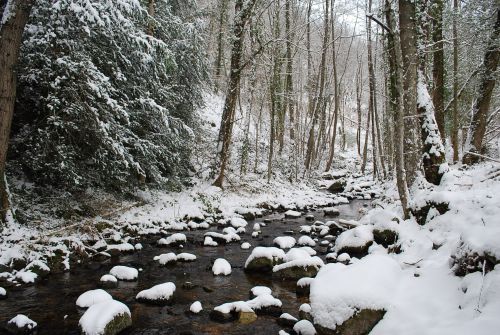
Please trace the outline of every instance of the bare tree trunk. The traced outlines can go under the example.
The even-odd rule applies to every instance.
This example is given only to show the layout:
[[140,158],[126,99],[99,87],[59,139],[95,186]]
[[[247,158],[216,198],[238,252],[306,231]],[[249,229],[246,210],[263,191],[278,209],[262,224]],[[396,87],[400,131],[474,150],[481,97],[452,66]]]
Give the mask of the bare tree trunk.
[[432,0],[433,12],[433,26],[432,39],[435,50],[433,53],[433,81],[434,85],[432,95],[432,99],[435,110],[435,117],[443,143],[444,143],[446,138],[445,127],[444,100],[444,53],[443,30],[443,0]]
[[387,35],[389,56],[388,58],[389,62],[391,104],[393,105],[394,115],[394,143],[397,186],[403,211],[403,215],[405,219],[409,218],[408,200],[409,196],[403,157],[404,155],[403,148],[404,128],[403,89],[402,68],[402,56],[397,34],[395,32],[396,27],[394,13],[389,0],[385,0],[385,9],[387,25],[390,31]]
[[253,9],[256,0],[252,0],[245,2],[245,6],[243,7],[244,0],[237,0],[235,4],[235,15],[233,31],[233,43],[231,53],[231,67],[229,84],[225,100],[218,141],[218,145],[221,145],[220,150],[220,169],[219,174],[213,184],[215,186],[222,187],[226,168],[230,152],[230,146],[234,117],[239,85],[241,76],[241,60],[243,48],[244,29]]
[[314,159],[315,143],[315,129],[317,125],[320,110],[323,106],[324,101],[323,96],[323,91],[325,84],[326,60],[326,53],[328,48],[329,30],[329,6],[330,0],[325,0],[325,13],[324,30],[323,43],[321,57],[319,79],[319,90],[313,112],[311,127],[309,131],[309,135],[307,149],[305,164],[306,171],[310,168],[311,164]]
[[364,175],[365,171],[367,160],[367,154],[369,135],[370,125],[371,117],[371,113],[368,112],[367,116],[367,120],[365,134],[365,138],[363,152],[363,157],[362,161],[361,170]]
[[218,86],[221,78],[222,72],[224,68],[224,42],[223,38],[224,38],[227,15],[228,0],[219,0],[219,4],[218,8],[219,12],[219,22],[217,40],[217,53],[215,65],[215,75],[216,85]]
[[154,26],[155,6],[155,0],[149,0],[148,5],[148,14],[149,16],[147,33],[148,35],[153,36],[154,30]]
[[361,124],[362,120],[361,105],[361,95],[362,89],[361,91],[362,79],[361,64],[358,60],[358,68],[356,80],[356,101],[357,119],[358,123],[356,137],[358,155],[361,156]]
[[[290,4],[291,0],[286,0],[285,14],[286,44],[286,59],[287,63],[286,72],[286,104],[290,118],[290,139],[293,143],[295,139],[295,114],[294,110],[293,87],[293,68],[292,47],[292,43],[293,39],[290,27],[291,13]],[[295,143],[292,144],[295,146]]]
[[5,5],[10,14],[8,17],[3,17],[5,12],[2,12],[0,31],[0,199],[1,203],[0,216],[0,221],[5,223],[10,206],[10,203],[5,173],[8,148],[16,95],[17,75],[16,68],[18,61],[23,32],[32,8],[34,4],[34,0],[9,0]]
[[[479,154],[482,152],[483,140],[486,129],[488,115],[492,94],[496,80],[495,72],[497,68],[500,56],[499,36],[500,34],[500,9],[498,7],[496,21],[491,34],[487,50],[484,58],[482,72],[479,89],[477,96],[473,104],[471,120],[467,136],[465,151]],[[465,153],[462,160],[464,164],[473,164],[480,160],[478,156],[471,154]]]
[[411,0],[399,0],[400,42],[401,45],[400,49],[402,53],[403,70],[404,108],[405,116],[403,120],[404,124],[404,159],[407,184],[411,185],[414,181],[419,164],[418,133],[418,126],[416,102],[417,74],[417,68],[418,62],[417,55],[416,32],[416,12],[415,3]]
[[451,139],[453,150],[453,162],[458,162],[459,158],[459,151],[458,130],[459,126],[458,121],[458,41],[457,26],[458,4],[458,0],[453,0],[453,54],[453,95],[452,126]]

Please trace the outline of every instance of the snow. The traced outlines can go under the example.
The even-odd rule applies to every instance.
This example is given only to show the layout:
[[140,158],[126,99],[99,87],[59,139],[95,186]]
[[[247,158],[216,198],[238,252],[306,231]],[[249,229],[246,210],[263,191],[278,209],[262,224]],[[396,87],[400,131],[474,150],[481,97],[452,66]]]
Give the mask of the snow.
[[284,319],[295,321],[298,321],[298,319],[287,313],[282,313],[284,314],[281,314],[279,318]]
[[291,267],[307,267],[311,266],[317,269],[321,268],[325,264],[319,257],[315,256],[311,257],[308,251],[301,248],[291,248],[286,254],[285,263],[280,264],[273,266],[273,272],[277,272],[284,269]]
[[202,309],[202,305],[200,301],[194,301],[190,306],[190,311],[193,313],[197,314],[201,312],[203,308]]
[[171,253],[162,254],[153,258],[153,260],[157,261],[161,264],[159,265],[164,265],[175,262],[177,261],[177,257],[175,253],[169,252]]
[[159,284],[148,289],[141,291],[136,295],[136,299],[143,299],[155,301],[158,300],[169,300],[173,295],[176,289],[175,283],[170,282]]
[[273,241],[274,244],[278,246],[282,249],[288,249],[293,247],[296,243],[296,239],[290,236],[279,236],[281,237],[276,237]]
[[86,335],[100,335],[104,334],[105,326],[117,316],[126,314],[131,315],[129,308],[124,304],[115,300],[109,300],[111,301],[106,301],[90,306],[80,319],[79,324],[82,330],[82,333]]
[[215,260],[215,261],[212,268],[212,271],[214,275],[227,275],[231,274],[231,266],[228,261],[222,258],[219,258]]
[[229,221],[232,226],[236,228],[243,227],[243,228],[247,226],[248,223],[247,222],[245,219],[237,217],[231,217]]
[[37,323],[34,321],[30,319],[25,315],[21,314],[19,314],[7,322],[9,323],[7,324],[15,324],[17,328],[22,328],[33,329],[37,327]]
[[285,217],[294,218],[298,218],[303,214],[297,211],[289,210],[284,213]]
[[205,236],[203,245],[206,246],[218,246],[218,243],[213,240],[212,237],[208,236]]
[[250,248],[251,246],[251,244],[247,242],[245,242],[241,244],[241,249],[244,249],[245,250]]
[[297,282],[297,286],[302,287],[310,286],[314,279],[315,278],[305,277],[300,279]]
[[90,290],[81,294],[78,298],[76,302],[77,307],[85,308],[90,307],[90,306],[104,301],[113,300],[112,296],[108,293],[105,291],[101,289],[96,289],[94,290]]
[[233,312],[231,311],[241,312],[253,312],[252,308],[249,306],[247,302],[243,301],[237,301],[233,302],[225,303],[216,307],[213,309],[224,314],[227,314]]
[[297,243],[300,245],[304,246],[308,246],[312,247],[316,246],[316,243],[311,237],[307,236],[301,236],[298,241]]
[[15,276],[23,282],[26,283],[34,283],[38,276],[37,274],[29,270],[25,271],[21,271],[17,272]]
[[109,273],[117,278],[117,279],[122,280],[136,280],[138,276],[138,270],[134,268],[125,266],[114,266],[110,271]]
[[334,329],[353,316],[358,311],[363,309],[386,310],[391,304],[390,298],[392,297],[403,274],[401,269],[397,262],[387,255],[370,255],[349,266],[339,263],[325,265],[318,273],[310,288],[311,313],[317,324],[330,329]]
[[162,238],[157,242],[159,246],[160,245],[170,245],[170,244],[182,242],[185,243],[187,239],[186,240],[186,235],[182,233],[174,233],[166,238]]
[[189,253],[181,253],[177,255],[177,259],[178,261],[187,262],[195,261],[197,259],[196,255]]
[[106,251],[115,250],[117,250],[121,252],[127,252],[134,251],[135,249],[133,245],[129,243],[121,243],[123,244],[109,245],[108,246]]
[[140,250],[144,249],[143,248],[142,244],[141,243],[137,243],[134,245],[134,249],[139,251]]
[[293,329],[297,335],[313,335],[317,334],[315,329],[313,325],[310,321],[306,320],[300,320],[294,325]]
[[337,259],[338,262],[348,262],[352,259],[351,258],[347,253],[343,253],[339,255],[338,255],[336,259]]
[[118,281],[116,277],[112,275],[106,274],[107,275],[103,275],[100,279],[101,282],[116,282]]
[[255,296],[257,296],[267,294],[271,294],[272,292],[272,291],[269,287],[263,286],[256,286],[251,289],[251,293]]
[[255,247],[252,251],[251,255],[248,257],[245,263],[245,269],[251,261],[257,258],[266,258],[268,259],[277,261],[278,260],[284,260],[285,258],[285,252],[282,250],[278,248],[274,247]]
[[270,293],[262,293],[258,295],[253,299],[247,301],[247,304],[254,310],[258,310],[267,307],[273,306],[280,307],[282,306],[282,302],[278,299],[273,297]]
[[0,296],[6,296],[7,292],[5,289],[6,288],[0,287]]
[[346,231],[340,234],[337,238],[335,244],[335,250],[338,251],[345,247],[362,247],[373,240],[373,226],[369,225],[362,225]]
[[253,226],[253,230],[256,231],[260,231],[261,229],[261,224],[257,223],[256,222]]
[[310,304],[306,303],[304,303],[299,306],[299,311],[301,311],[306,313],[310,313],[311,312],[311,308]]

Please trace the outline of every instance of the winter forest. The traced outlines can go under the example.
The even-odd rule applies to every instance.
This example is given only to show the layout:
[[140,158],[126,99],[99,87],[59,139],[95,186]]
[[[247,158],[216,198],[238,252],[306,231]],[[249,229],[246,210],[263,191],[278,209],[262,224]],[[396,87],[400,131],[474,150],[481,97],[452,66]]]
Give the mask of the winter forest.
[[0,0],[0,334],[75,334],[98,335],[131,334],[421,335],[494,334],[500,330],[500,89],[496,82],[500,77],[500,0]]

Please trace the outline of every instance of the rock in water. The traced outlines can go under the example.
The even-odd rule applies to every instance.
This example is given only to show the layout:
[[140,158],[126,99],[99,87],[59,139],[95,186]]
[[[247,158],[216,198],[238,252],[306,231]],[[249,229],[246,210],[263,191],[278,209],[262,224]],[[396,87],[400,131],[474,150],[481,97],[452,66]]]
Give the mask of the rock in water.
[[115,300],[111,300],[91,305],[85,313],[84,313],[79,322],[79,326],[82,334],[87,335],[116,335],[128,327],[132,324],[131,314],[129,308],[124,304]]
[[144,290],[140,292],[136,295],[136,299],[140,302],[150,303],[152,304],[163,305],[167,304],[172,301],[173,296],[176,289],[175,284],[171,282],[167,282],[162,284],[156,285],[150,288],[151,289]]
[[217,258],[219,259],[216,259],[212,268],[212,271],[214,275],[223,275],[227,276],[227,275],[231,274],[231,266],[228,261],[222,258]]
[[37,327],[37,323],[26,316],[22,314],[18,314],[17,316],[8,321],[7,325],[7,329],[9,333],[14,334],[31,334],[35,332],[36,332]]

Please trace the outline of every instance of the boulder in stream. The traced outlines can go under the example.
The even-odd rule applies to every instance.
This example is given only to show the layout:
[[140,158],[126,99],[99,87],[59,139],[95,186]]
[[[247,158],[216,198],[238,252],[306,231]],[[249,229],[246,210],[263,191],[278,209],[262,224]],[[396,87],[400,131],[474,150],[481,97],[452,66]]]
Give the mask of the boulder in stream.
[[90,306],[80,319],[79,324],[81,333],[85,335],[115,335],[132,325],[131,314],[129,308],[124,304],[115,300],[109,300],[111,301],[106,301]]
[[34,334],[37,330],[37,323],[26,316],[22,314],[19,314],[7,322],[6,328],[9,333],[14,334]]
[[153,304],[158,305],[165,305],[171,303],[173,299],[174,293],[176,289],[175,283],[170,282],[159,284],[154,286],[149,289],[144,290],[140,292],[136,295],[136,299],[140,302]]

